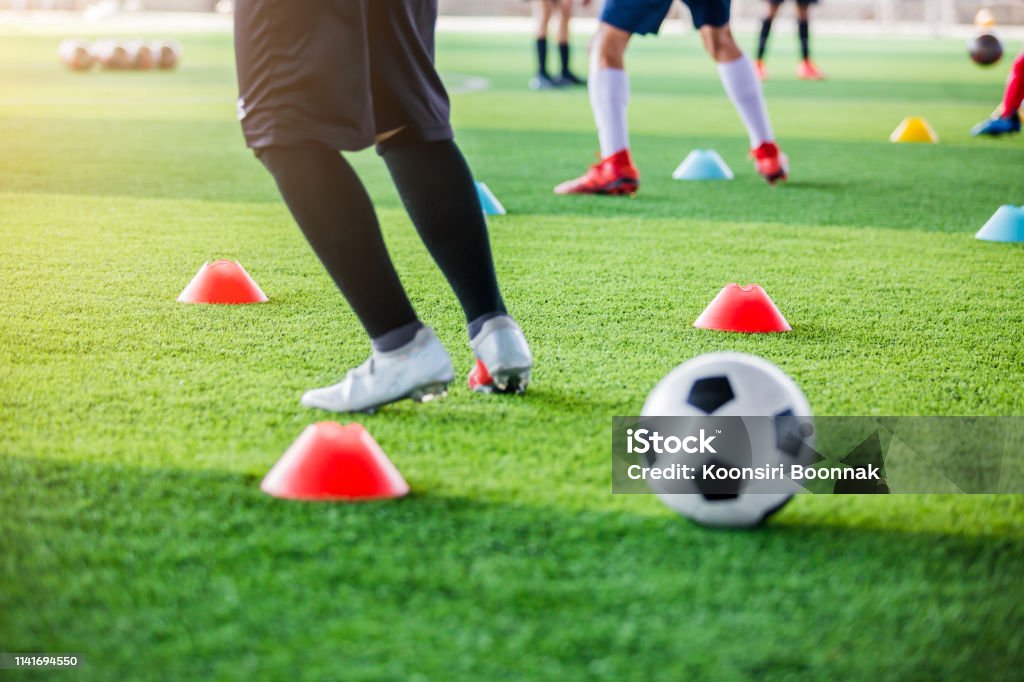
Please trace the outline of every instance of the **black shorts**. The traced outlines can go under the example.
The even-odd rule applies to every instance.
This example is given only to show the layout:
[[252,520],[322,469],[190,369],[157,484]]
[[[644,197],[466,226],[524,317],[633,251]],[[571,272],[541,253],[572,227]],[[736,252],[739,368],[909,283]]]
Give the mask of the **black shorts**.
[[319,143],[340,150],[360,150],[373,144],[375,136],[404,126],[410,134],[424,141],[451,140],[449,97],[434,66],[434,36],[438,0],[236,0],[235,5],[235,45],[239,90],[238,113],[248,145],[253,148]]

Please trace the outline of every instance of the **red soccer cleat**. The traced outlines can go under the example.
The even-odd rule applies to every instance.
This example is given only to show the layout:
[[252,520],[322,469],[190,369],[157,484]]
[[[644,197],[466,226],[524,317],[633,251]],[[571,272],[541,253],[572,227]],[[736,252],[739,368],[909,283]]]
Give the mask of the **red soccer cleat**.
[[478,359],[468,376],[468,384],[470,389],[475,392],[490,392],[490,389],[493,385],[493,379],[487,369],[483,362]]
[[561,183],[554,188],[554,192],[561,195],[574,194],[631,195],[637,192],[639,184],[639,173],[632,160],[628,149],[623,149],[592,166],[584,176]]
[[509,315],[501,315],[485,322],[478,333],[471,339],[470,344],[477,358],[476,363],[468,378],[469,387],[475,392],[484,393],[524,393],[530,382],[530,376],[533,362],[530,350],[522,331]]
[[774,185],[777,181],[788,179],[788,158],[778,148],[774,142],[766,142],[750,152],[750,156],[754,159],[756,168],[759,174],[763,176],[768,183]]
[[756,73],[760,81],[764,82],[764,81],[768,80],[768,73],[767,68],[763,60],[757,59],[754,64]]
[[819,70],[815,64],[809,59],[800,62],[797,68],[797,77],[802,80],[811,80],[818,81],[825,80],[825,74]]

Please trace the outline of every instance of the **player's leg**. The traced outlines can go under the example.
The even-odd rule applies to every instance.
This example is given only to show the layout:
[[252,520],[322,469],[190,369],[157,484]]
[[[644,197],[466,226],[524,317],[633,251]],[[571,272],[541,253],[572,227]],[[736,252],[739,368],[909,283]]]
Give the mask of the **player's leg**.
[[[737,111],[748,133],[751,145],[751,154],[755,161],[759,173],[771,184],[786,179],[788,172],[788,160],[780,152],[776,144],[761,85],[752,62],[743,54],[732,35],[728,22],[728,1],[710,0],[702,6],[704,11],[699,11],[695,0],[691,7],[695,24],[700,23],[698,27],[706,49],[717,65],[721,81],[727,94]],[[724,18],[721,10],[724,4]]]
[[1023,49],[1011,66],[1007,81],[1000,113],[1004,117],[1012,116],[1018,114],[1024,100],[1024,51]]
[[992,117],[976,125],[972,130],[972,135],[985,135],[996,136],[1020,132],[1021,128],[1020,110],[1024,97],[1024,49],[1011,65],[1009,76],[1007,80],[1003,100]]
[[671,8],[673,0],[605,0],[597,33],[591,43],[588,87],[591,104],[597,127],[602,159],[581,177],[561,183],[553,190],[558,194],[587,194],[634,195],[639,185],[639,174],[631,158],[629,147],[627,117],[629,94],[629,82],[624,66],[624,56],[632,34],[657,34],[661,24]]
[[559,14],[559,20],[557,36],[561,66],[561,72],[558,83],[564,85],[585,85],[586,81],[576,76],[571,70],[570,55],[570,25],[572,17],[574,0],[558,0]]
[[627,114],[630,91],[628,75],[625,69],[624,57],[632,34],[607,24],[601,23],[593,42],[590,55],[590,71],[593,75],[589,90],[590,100],[598,133],[602,159],[629,149],[628,122]]
[[[367,70],[366,27],[361,5],[351,5],[347,13],[324,11],[312,0],[300,11],[292,13],[283,0],[241,0],[235,4],[236,59],[241,95],[239,106],[246,139],[273,176],[286,203],[302,231],[374,342],[373,357],[335,388],[309,392],[302,398],[305,405],[344,411],[368,409],[406,397],[422,399],[443,391],[453,374],[446,350],[418,319],[404,291],[388,255],[371,201],[358,177],[337,150],[361,148],[373,143],[375,126],[369,108],[371,93]],[[281,55],[271,66],[264,58],[267,53]],[[307,46],[301,51],[291,49],[297,43]],[[406,363],[410,358],[415,366],[410,371]]]
[[825,76],[818,68],[810,57],[810,30],[809,25],[810,5],[817,0],[797,0],[797,9],[798,31],[801,53],[801,61],[797,68],[798,79],[807,80],[824,80]]
[[528,346],[518,327],[507,313],[496,277],[485,218],[478,199],[473,176],[460,150],[453,140],[422,141],[416,135],[400,134],[378,146],[409,215],[426,247],[444,274],[462,306],[467,322],[471,344],[490,379],[471,383],[472,388],[486,392],[512,390],[525,391],[532,363]]
[[588,91],[599,139],[601,160],[580,177],[560,184],[553,190],[558,194],[585,194],[630,195],[638,190],[639,174],[630,156],[627,112],[630,93],[628,76],[624,67],[624,56],[632,33],[603,22],[591,42]]
[[486,223],[470,169],[453,138],[449,120],[448,97],[434,67],[434,27],[437,11],[437,0],[409,0],[381,3],[370,0],[371,34],[371,74],[377,129],[390,130],[400,126],[402,130],[377,146],[387,166],[406,209],[423,242],[455,292],[465,314],[472,348],[493,381],[473,387],[490,391],[524,391],[529,381],[532,359],[523,334],[507,312],[496,277]]
[[419,322],[403,289],[385,246],[372,202],[358,176],[341,154],[327,146],[311,143],[307,145],[265,147],[256,151],[257,155],[275,179],[281,195],[304,235],[371,338],[385,338],[389,332]]
[[553,4],[550,0],[532,0],[533,14],[536,21],[535,46],[537,65],[537,73],[530,81],[530,88],[536,90],[553,88],[557,85],[550,76],[547,67],[548,39],[547,39]]
[[486,319],[507,313],[495,272],[486,222],[470,168],[454,140],[423,140],[422,136],[406,130],[378,146],[410,218],[426,247],[444,274],[462,306],[472,337]]
[[767,45],[774,19],[783,0],[766,0],[765,5],[765,14],[762,20],[758,42],[757,51],[757,58],[755,62],[755,69],[759,77],[762,81],[766,80],[768,76],[767,69],[764,62],[764,58],[767,49]]
[[419,321],[402,287],[386,249],[370,198],[352,168],[336,150],[323,146],[273,146],[259,150],[259,157],[276,181],[281,194],[304,235],[373,340],[372,360],[350,372],[338,386],[306,392],[302,400],[303,405],[338,411],[368,410],[407,397],[422,401],[443,393],[454,376],[449,356],[432,331]]

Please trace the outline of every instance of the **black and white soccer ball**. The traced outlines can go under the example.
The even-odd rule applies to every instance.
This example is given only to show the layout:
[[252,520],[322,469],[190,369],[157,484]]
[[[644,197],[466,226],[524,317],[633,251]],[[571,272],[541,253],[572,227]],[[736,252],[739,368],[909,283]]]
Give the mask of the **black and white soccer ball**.
[[[749,442],[738,462],[735,453],[719,451],[718,455],[657,455],[657,466],[666,466],[665,458],[677,457],[692,465],[715,464],[726,467],[783,465],[786,472],[793,463],[808,467],[814,462],[812,413],[806,397],[792,379],[772,363],[752,355],[734,352],[716,352],[696,357],[674,369],[649,394],[642,411],[644,417],[692,417],[694,425],[708,423],[708,417],[753,417],[745,420],[722,420],[742,424]],[[665,504],[682,515],[702,525],[718,527],[750,527],[760,525],[768,516],[782,508],[800,487],[792,480],[766,482],[737,480],[707,482],[699,479],[671,482],[648,480],[650,487]]]

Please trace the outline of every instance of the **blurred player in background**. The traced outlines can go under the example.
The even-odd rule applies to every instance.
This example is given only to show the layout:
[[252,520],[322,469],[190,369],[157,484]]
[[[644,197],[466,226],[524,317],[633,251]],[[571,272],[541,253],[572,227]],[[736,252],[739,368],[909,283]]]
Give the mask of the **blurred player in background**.
[[471,347],[479,362],[470,374],[470,386],[482,392],[524,391],[529,380],[532,356],[520,329],[506,311],[495,273],[486,226],[471,171],[453,139],[448,95],[434,67],[434,33],[438,0],[238,0],[235,6],[235,44],[240,94],[238,109],[246,141],[273,176],[283,198],[305,236],[372,339],[373,355],[336,385],[306,392],[301,403],[306,406],[341,412],[369,410],[405,398],[425,400],[444,393],[454,374],[447,350],[417,316],[388,255],[371,199],[351,165],[338,151],[356,151],[376,144],[415,228],[454,291],[466,315]]
[[[535,90],[549,89],[556,87],[576,85],[585,85],[587,82],[573,74],[570,67],[570,24],[575,0],[530,0],[533,6],[534,16],[537,20],[536,39],[537,74],[530,80],[530,87]],[[559,14],[557,36],[561,70],[560,75],[552,77],[547,69],[548,36],[550,21],[556,7]],[[583,6],[589,6],[592,0],[580,0]]]
[[[657,34],[674,0],[606,0],[592,45],[588,86],[601,149],[601,160],[580,177],[560,184],[554,190],[556,194],[588,194],[633,195],[639,188],[639,173],[632,160],[629,147],[627,112],[630,93],[629,80],[624,65],[625,52],[633,34]],[[744,55],[734,40],[729,26],[730,0],[683,0],[690,10],[693,24],[699,31],[705,48],[717,65],[720,78],[748,133],[753,158],[758,172],[771,184],[787,178],[787,161],[776,145],[761,86],[752,62]]]
[[971,132],[976,136],[980,135],[997,136],[1021,131],[1020,109],[1024,100],[1024,49],[1011,65],[1004,93],[1003,101],[990,118],[974,126]]
[[[795,0],[798,24],[798,31],[802,59],[797,69],[797,77],[804,80],[824,80],[824,75],[816,66],[810,57],[809,34],[809,6],[818,0]],[[762,81],[767,80],[768,74],[764,61],[767,45],[773,22],[784,0],[766,0],[766,14],[762,21],[755,65],[758,75]]]

